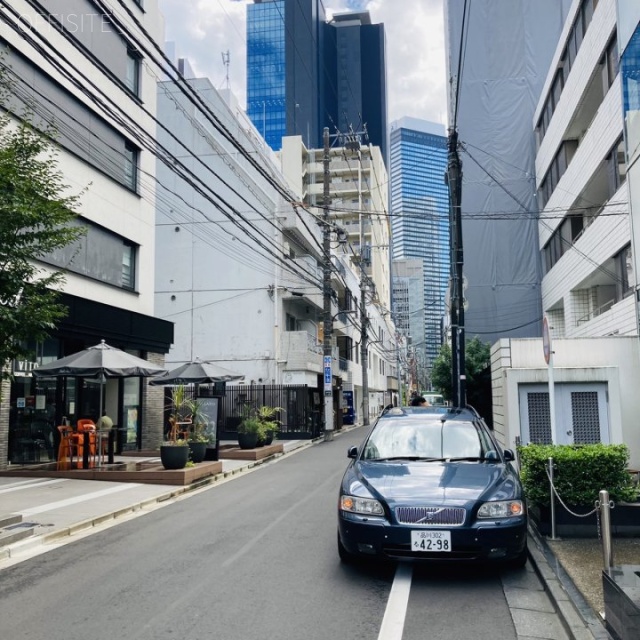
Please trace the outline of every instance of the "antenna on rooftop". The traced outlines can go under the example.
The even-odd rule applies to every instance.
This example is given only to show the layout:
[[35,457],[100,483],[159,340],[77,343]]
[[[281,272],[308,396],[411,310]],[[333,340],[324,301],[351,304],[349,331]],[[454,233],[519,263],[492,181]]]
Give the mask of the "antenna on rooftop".
[[225,76],[225,87],[223,88],[230,89],[230,80],[229,76],[230,64],[230,51],[229,50],[221,53],[223,63],[226,69]]

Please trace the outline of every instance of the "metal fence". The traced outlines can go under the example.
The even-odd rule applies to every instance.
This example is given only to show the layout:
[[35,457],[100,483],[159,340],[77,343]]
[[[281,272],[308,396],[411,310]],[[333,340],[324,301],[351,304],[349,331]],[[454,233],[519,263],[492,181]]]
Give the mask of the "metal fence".
[[238,425],[247,412],[257,409],[261,406],[280,407],[278,418],[281,423],[278,438],[283,439],[308,439],[318,437],[322,430],[321,406],[317,402],[318,391],[305,385],[239,385],[237,386],[226,386],[226,394],[221,400],[220,421],[218,427],[221,439],[236,439]]

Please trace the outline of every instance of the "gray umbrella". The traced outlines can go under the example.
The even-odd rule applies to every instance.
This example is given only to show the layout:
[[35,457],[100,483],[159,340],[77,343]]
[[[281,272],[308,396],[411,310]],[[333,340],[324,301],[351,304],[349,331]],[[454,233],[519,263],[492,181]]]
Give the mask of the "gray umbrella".
[[244,379],[244,375],[233,372],[215,363],[197,360],[196,361],[188,362],[170,371],[165,375],[150,381],[151,385],[169,385],[208,384],[218,382],[226,382],[239,381]]
[[109,345],[103,339],[101,343],[44,365],[33,371],[33,375],[37,377],[58,377],[62,376],[96,378],[101,382],[100,389],[100,417],[102,413],[103,386],[107,378],[126,377],[147,377],[166,373],[166,369],[150,362]]

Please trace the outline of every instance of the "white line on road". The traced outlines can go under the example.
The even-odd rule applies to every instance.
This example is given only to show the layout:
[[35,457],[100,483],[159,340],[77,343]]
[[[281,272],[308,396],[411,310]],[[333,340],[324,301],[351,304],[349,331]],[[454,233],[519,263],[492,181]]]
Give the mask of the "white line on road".
[[29,509],[21,510],[21,514],[28,517],[39,513],[46,512],[61,508],[67,506],[87,501],[94,500],[100,497],[142,486],[140,483],[129,483],[113,487],[63,500],[46,504]]
[[411,585],[412,577],[412,565],[408,563],[399,563],[396,571],[379,634],[378,640],[402,640],[404,625]]
[[11,484],[7,487],[0,490],[0,494],[8,493],[16,491],[35,488],[35,487],[40,488],[46,485],[50,485],[69,481],[66,479],[59,479],[43,480],[38,478],[33,480],[19,481]]

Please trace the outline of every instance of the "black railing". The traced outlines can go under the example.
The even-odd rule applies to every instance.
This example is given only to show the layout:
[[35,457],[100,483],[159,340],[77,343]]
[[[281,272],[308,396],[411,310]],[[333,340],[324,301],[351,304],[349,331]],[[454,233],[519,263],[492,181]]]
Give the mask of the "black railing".
[[247,413],[258,409],[262,406],[281,407],[276,418],[281,422],[278,437],[282,439],[308,439],[318,437],[322,430],[321,407],[314,405],[314,393],[318,396],[317,390],[311,389],[306,385],[239,385],[226,387],[226,394],[221,400],[221,411],[219,429],[221,439],[236,439],[238,425]]

